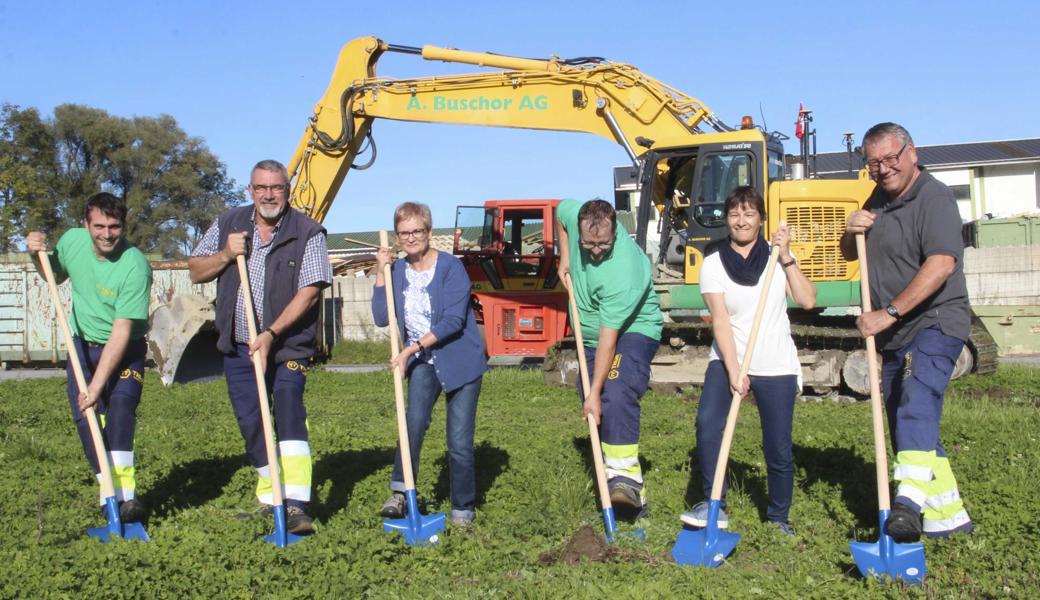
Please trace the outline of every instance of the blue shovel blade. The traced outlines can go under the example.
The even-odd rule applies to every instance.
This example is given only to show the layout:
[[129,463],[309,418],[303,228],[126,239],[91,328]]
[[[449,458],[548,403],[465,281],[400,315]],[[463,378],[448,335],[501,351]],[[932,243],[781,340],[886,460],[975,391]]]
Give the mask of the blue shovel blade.
[[733,550],[741,538],[739,534],[732,533],[720,530],[718,526],[718,516],[721,509],[721,499],[710,499],[706,521],[707,527],[696,529],[685,527],[680,532],[672,552],[674,560],[679,564],[701,566],[712,568],[718,567]]
[[418,518],[413,520],[410,515],[400,519],[388,519],[383,521],[383,529],[387,532],[398,532],[403,535],[407,544],[415,546],[436,545],[440,540],[440,534],[445,528],[445,513],[437,513],[432,515],[418,515]]
[[879,510],[880,538],[876,543],[864,542],[850,542],[850,549],[858,569],[864,577],[877,577],[886,575],[892,579],[901,579],[910,584],[920,585],[926,572],[926,562],[923,543],[897,543],[885,532],[885,523],[889,514],[889,510]]
[[[605,539],[608,544],[612,544],[616,541],[619,534],[614,513],[614,509],[612,507],[602,509],[605,532]],[[641,527],[636,529],[622,533],[621,536],[628,539],[633,539],[639,542],[645,541],[645,530]]]
[[282,548],[299,541],[303,537],[288,532],[286,525],[286,514],[284,506],[273,506],[274,526],[274,531],[270,534],[262,538],[265,541],[273,544],[280,548]]
[[106,514],[108,522],[106,526],[94,528],[88,528],[87,532],[89,536],[104,542],[110,541],[112,536],[129,540],[151,541],[141,523],[122,523],[119,516],[118,505],[115,497],[107,497],[105,503]]
[[440,540],[440,533],[444,530],[446,518],[444,513],[438,513],[431,515],[423,515],[419,512],[415,489],[405,491],[407,510],[405,517],[398,519],[388,519],[383,521],[383,528],[385,532],[398,532],[403,535],[407,544],[415,546],[436,545]]
[[715,529],[713,537],[709,533],[709,528],[696,529],[685,526],[680,532],[672,551],[673,559],[679,564],[715,568],[721,565],[724,560],[733,550],[742,537],[738,534]]
[[[921,584],[926,571],[925,555],[923,545],[919,543],[907,544],[894,543],[889,536],[884,536],[877,542],[850,542],[850,548],[857,567],[861,574],[865,577],[877,577],[885,575],[893,579],[901,579],[908,583],[916,585]],[[882,538],[888,538],[887,542],[891,548],[890,552],[885,551],[886,541]]]

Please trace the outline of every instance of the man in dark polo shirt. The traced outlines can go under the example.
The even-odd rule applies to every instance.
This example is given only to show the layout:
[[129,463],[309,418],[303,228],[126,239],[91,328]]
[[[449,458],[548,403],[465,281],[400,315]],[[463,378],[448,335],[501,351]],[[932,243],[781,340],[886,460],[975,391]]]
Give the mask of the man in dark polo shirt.
[[858,327],[863,336],[875,335],[882,357],[882,384],[888,419],[896,455],[893,478],[899,483],[891,512],[885,523],[886,532],[899,543],[917,541],[922,533],[930,537],[946,537],[955,532],[970,532],[973,528],[939,437],[944,390],[970,331],[971,314],[963,268],[963,247],[959,212],[951,190],[919,166],[913,141],[906,129],[896,123],[881,123],[869,129],[862,140],[868,171],[878,185],[862,209],[851,213],[840,245],[847,260],[856,260],[855,234],[865,233],[872,305],[878,308],[857,318]]

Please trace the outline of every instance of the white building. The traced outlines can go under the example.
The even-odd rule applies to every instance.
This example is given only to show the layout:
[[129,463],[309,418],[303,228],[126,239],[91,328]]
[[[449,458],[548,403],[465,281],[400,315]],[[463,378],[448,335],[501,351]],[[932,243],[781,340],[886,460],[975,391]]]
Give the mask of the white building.
[[[1040,210],[1040,139],[1009,140],[926,146],[917,146],[918,159],[934,176],[952,189],[959,205],[962,218],[966,221],[978,219],[988,214],[994,217],[1005,217]],[[850,158],[848,152],[833,152],[816,155],[816,172],[819,177],[830,178],[843,176],[849,172]],[[853,169],[862,168],[862,157],[853,152],[851,159]]]

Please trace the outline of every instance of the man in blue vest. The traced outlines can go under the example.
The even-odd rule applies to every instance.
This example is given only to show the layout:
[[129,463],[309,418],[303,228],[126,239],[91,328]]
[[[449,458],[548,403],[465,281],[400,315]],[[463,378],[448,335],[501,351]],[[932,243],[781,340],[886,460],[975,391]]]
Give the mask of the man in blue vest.
[[[307,367],[316,349],[316,336],[321,292],[332,280],[324,229],[318,223],[288,205],[289,182],[285,166],[275,160],[263,160],[252,169],[249,191],[254,205],[232,208],[221,215],[206,232],[189,261],[190,276],[195,284],[217,280],[216,327],[219,335],[217,347],[224,355],[224,367],[229,396],[245,442],[247,455],[258,473],[257,496],[264,508],[273,504],[272,482],[266,453],[255,377],[251,357],[257,352],[266,368],[267,387],[273,402],[288,530],[296,534],[313,533],[313,523],[306,510],[311,494],[311,462],[303,394]],[[258,336],[250,341],[242,288],[235,262],[238,255],[246,255]]]

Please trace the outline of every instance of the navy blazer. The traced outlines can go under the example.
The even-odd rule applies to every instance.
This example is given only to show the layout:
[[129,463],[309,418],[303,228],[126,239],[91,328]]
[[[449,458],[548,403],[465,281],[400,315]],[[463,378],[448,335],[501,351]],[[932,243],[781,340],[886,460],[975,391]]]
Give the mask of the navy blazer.
[[[431,310],[431,332],[439,341],[431,348],[433,363],[438,379],[445,391],[451,391],[475,380],[487,370],[487,358],[484,342],[480,335],[471,306],[471,282],[462,263],[456,256],[438,250],[434,276],[427,289],[430,296]],[[408,338],[405,330],[403,290],[406,284],[406,261],[402,258],[391,263],[391,274],[398,329],[401,333],[402,342]],[[371,302],[374,321],[377,326],[384,327],[389,324],[389,319],[385,286],[375,286]],[[415,363],[416,357],[412,354],[405,371],[407,377]]]

